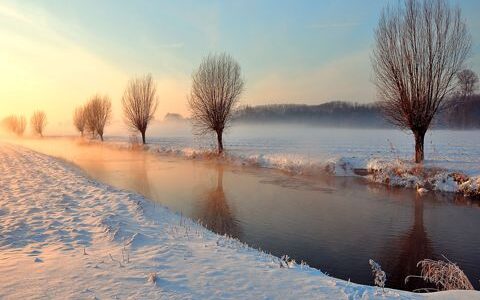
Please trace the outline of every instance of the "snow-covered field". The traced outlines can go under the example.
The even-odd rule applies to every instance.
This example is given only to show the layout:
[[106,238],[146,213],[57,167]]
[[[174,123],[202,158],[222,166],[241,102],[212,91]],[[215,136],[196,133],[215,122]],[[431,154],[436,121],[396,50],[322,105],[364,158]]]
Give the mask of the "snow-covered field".
[[68,299],[100,299],[109,298],[158,299],[162,298],[183,299],[215,299],[224,298],[247,299],[319,299],[323,298],[338,299],[372,298],[381,296],[385,298],[480,298],[480,293],[474,291],[437,293],[425,295],[393,290],[382,292],[375,287],[363,286],[336,279],[308,267],[294,264],[289,267],[280,267],[281,261],[277,258],[250,248],[239,242],[213,233],[191,221],[130,192],[115,189],[88,179],[75,168],[58,160],[18,146],[0,144],[0,259],[0,299]]
[[[233,163],[250,165],[278,169],[296,174],[312,174],[326,172],[338,176],[355,176],[355,169],[366,169],[370,174],[367,178],[375,182],[425,190],[434,190],[448,192],[457,192],[467,195],[480,195],[480,130],[464,131],[440,130],[432,130],[428,132],[425,142],[426,156],[425,169],[419,169],[412,161],[414,145],[412,136],[406,132],[390,129],[347,129],[312,127],[296,125],[238,125],[231,128],[226,137],[227,158]],[[153,128],[149,138],[149,150],[157,153],[192,158],[210,156],[211,149],[215,149],[215,138],[194,139],[185,124],[179,123],[177,128]],[[122,148],[131,147],[132,139],[125,135],[107,138],[108,144]]]

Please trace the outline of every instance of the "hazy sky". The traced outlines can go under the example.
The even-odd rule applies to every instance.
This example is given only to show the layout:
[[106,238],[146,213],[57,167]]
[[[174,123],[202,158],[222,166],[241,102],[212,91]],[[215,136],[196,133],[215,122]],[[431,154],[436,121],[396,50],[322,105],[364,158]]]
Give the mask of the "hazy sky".
[[[241,65],[246,82],[246,91],[242,98],[242,104],[286,103],[320,103],[332,100],[371,102],[376,98],[371,81],[370,54],[373,42],[373,32],[383,6],[396,0],[274,1],[31,1],[0,1],[0,117],[13,113],[29,114],[35,109],[45,109],[51,123],[70,125],[73,108],[95,93],[105,93],[111,96],[114,108],[114,119],[120,121],[120,99],[127,81],[133,76],[151,72],[157,81],[160,101],[157,119],[162,119],[167,111],[187,115],[186,97],[189,91],[191,73],[207,53],[225,51],[233,55]],[[469,63],[476,72],[480,72],[480,0],[462,0],[457,2],[462,9],[473,38],[472,56]]]

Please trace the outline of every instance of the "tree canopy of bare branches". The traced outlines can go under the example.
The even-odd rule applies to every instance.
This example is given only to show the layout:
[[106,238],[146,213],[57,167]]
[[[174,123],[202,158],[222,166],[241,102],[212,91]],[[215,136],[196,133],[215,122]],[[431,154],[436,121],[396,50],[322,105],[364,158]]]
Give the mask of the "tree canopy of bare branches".
[[109,122],[111,118],[111,102],[109,96],[94,95],[84,107],[85,119],[85,127],[93,136],[98,135],[103,142],[104,128]]
[[375,81],[383,112],[387,119],[399,128],[411,130],[415,138],[415,162],[422,162],[424,158],[424,136],[436,114],[446,107],[447,100],[456,89],[455,77],[462,68],[471,46],[470,38],[459,8],[450,8],[445,0],[405,0],[402,5],[396,8],[386,8],[382,13],[375,35],[375,47],[373,51],[372,60]]
[[30,120],[30,124],[33,132],[36,134],[41,135],[39,136],[43,137],[43,132],[47,124],[47,118],[45,112],[41,111],[35,111],[32,116]]
[[16,136],[21,136],[23,135],[26,128],[26,120],[24,116],[18,116],[10,115],[2,120],[2,124],[6,129],[12,133],[18,135]]
[[221,54],[217,55],[210,55],[204,58],[198,69],[192,74],[192,87],[188,102],[191,113],[195,133],[203,135],[209,132],[213,132],[217,134],[218,150],[219,154],[223,152],[223,131],[228,127],[232,117],[232,113],[239,100],[240,95],[244,89],[244,82],[241,76],[241,69],[239,64],[228,54]]
[[464,69],[457,74],[457,79],[459,88],[459,92],[462,99],[465,99],[471,96],[475,93],[478,88],[478,83],[479,79],[477,74],[471,70],[469,69]]
[[156,94],[156,86],[152,76],[149,74],[143,77],[132,79],[128,84],[123,96],[122,101],[125,122],[132,130],[137,130],[141,133],[143,145],[146,143],[145,134],[149,123],[154,117],[158,104],[158,98]]
[[84,133],[86,129],[86,117],[85,108],[84,106],[80,106],[75,109],[73,117],[73,122],[75,127],[80,133],[83,138],[84,134]]

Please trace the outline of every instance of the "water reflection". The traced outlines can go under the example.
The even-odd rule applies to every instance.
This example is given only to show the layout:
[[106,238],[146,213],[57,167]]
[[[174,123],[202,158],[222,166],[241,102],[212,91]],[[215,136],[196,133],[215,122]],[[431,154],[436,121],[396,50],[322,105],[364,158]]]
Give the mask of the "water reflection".
[[418,194],[414,200],[413,226],[406,232],[398,236],[393,246],[397,248],[397,255],[390,251],[384,254],[383,260],[386,261],[386,270],[388,270],[388,279],[393,286],[399,287],[410,290],[427,287],[423,280],[411,279],[405,284],[405,277],[409,275],[419,275],[419,270],[416,265],[420,260],[427,259],[434,259],[435,257],[431,241],[427,234],[424,224],[424,203],[425,199]]
[[197,205],[197,209],[194,213],[195,217],[201,221],[206,227],[215,232],[223,235],[227,235],[240,238],[241,234],[240,227],[236,220],[227,200],[223,185],[224,171],[224,166],[220,164],[219,165],[211,166],[216,169],[216,183],[213,187],[208,189],[199,196],[199,204]]

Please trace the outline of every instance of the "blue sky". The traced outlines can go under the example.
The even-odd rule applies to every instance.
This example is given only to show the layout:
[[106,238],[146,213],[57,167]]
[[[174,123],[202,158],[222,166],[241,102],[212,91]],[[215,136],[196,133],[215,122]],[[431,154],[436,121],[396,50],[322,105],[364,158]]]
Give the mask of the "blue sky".
[[[0,51],[4,64],[10,61],[4,58],[9,55],[20,63],[8,67],[18,74],[17,79],[26,78],[30,81],[43,76],[39,81],[53,90],[59,86],[67,86],[61,93],[63,99],[67,97],[76,104],[97,91],[109,94],[117,102],[129,77],[149,72],[158,80],[161,99],[160,114],[175,111],[186,114],[186,101],[192,72],[207,53],[225,51],[233,55],[241,64],[246,83],[246,91],[242,99],[244,104],[283,103],[287,102],[312,104],[335,100],[370,102],[375,100],[375,92],[372,83],[369,57],[373,42],[373,33],[382,7],[397,0],[293,1],[54,1],[24,1],[0,1],[0,38],[13,39],[18,45],[0,41],[0,47],[11,47]],[[462,9],[473,38],[472,56],[469,63],[476,72],[480,72],[480,1],[476,0],[456,1]],[[18,98],[27,103],[32,94],[47,95],[44,100],[40,95],[38,101],[45,101],[52,105],[65,105],[65,100],[53,99],[56,92],[30,84],[28,95]],[[19,96],[20,86],[8,90],[8,96]],[[33,68],[36,76],[27,74],[27,69]],[[37,53],[36,48],[43,49],[45,54]],[[66,73],[76,73],[76,77]],[[57,64],[56,57],[61,57]]]

